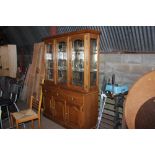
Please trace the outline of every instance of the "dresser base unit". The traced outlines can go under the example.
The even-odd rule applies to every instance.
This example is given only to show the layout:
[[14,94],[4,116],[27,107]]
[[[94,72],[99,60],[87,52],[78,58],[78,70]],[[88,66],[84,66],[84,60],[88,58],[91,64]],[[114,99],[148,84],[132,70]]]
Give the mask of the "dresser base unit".
[[53,85],[48,82],[44,82],[46,83],[43,86],[43,96],[44,114],[45,116],[63,126],[66,128],[93,128],[96,126],[98,113],[98,91],[93,91],[88,93],[84,93],[75,91],[72,90],[59,87]]

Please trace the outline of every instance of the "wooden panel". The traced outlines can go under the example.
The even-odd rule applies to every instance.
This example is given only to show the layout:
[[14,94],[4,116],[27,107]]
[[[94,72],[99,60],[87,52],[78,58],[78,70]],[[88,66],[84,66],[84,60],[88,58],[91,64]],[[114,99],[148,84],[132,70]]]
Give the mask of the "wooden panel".
[[6,46],[1,46],[0,49],[0,76],[7,76],[11,77],[16,78],[17,68],[17,58],[16,45],[4,45]]
[[84,37],[84,89],[88,92],[90,88],[90,64],[89,66],[90,62],[90,34],[86,34]]
[[33,81],[32,84],[31,95],[35,95],[38,98],[40,95],[38,90],[41,89],[40,83],[41,85],[43,78],[44,80],[45,72],[45,68],[43,64],[45,64],[45,56],[44,43],[42,42],[43,43],[38,43],[34,45],[34,51],[32,63],[32,69],[31,76]]
[[22,98],[24,101],[26,98],[28,105],[30,102],[30,96],[36,96],[34,97],[39,98],[41,90],[40,92],[40,90],[42,86],[40,85],[43,83],[45,76],[45,49],[44,42],[40,42],[42,43],[38,43],[34,44],[34,49],[32,61],[31,67],[28,71],[26,77],[26,84],[24,84],[25,89],[24,87],[22,94],[24,94]]
[[84,122],[83,122],[86,128],[92,128],[96,126],[98,114],[98,92],[94,92],[94,93],[89,94],[85,96],[84,101],[84,105],[85,103],[84,107],[85,117],[84,115],[85,119]]
[[27,71],[26,77],[24,83],[24,84],[20,97],[21,100],[26,101],[27,94],[27,90],[29,86],[28,87],[30,77],[28,76],[30,76],[31,68],[31,64],[30,64]]
[[8,45],[8,50],[9,54],[8,55],[9,61],[8,65],[9,63],[8,68],[9,66],[9,76],[12,77],[16,78],[17,68],[17,56],[16,45]]
[[10,62],[9,57],[9,51],[8,46],[3,46],[2,49],[3,53],[2,51],[2,64],[3,76],[10,76],[10,72],[9,72],[11,68],[9,68],[9,60]]

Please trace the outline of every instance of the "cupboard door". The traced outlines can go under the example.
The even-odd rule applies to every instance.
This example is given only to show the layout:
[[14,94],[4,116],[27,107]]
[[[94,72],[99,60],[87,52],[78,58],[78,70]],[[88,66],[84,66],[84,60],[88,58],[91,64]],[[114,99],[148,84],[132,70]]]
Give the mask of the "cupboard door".
[[54,119],[63,124],[64,124],[64,120],[66,119],[64,119],[65,107],[65,100],[62,99],[57,97],[53,97],[53,102],[55,107],[54,114]]
[[9,50],[8,52],[8,46],[2,46],[1,50],[2,49],[0,60],[1,59],[0,61],[2,62],[0,62],[2,66],[2,72],[3,76],[10,76],[9,72],[10,74],[9,61],[9,52],[8,54]]
[[70,104],[66,104],[66,126],[68,126],[70,128],[79,128],[83,125],[81,123],[82,115],[82,106],[73,104],[74,103],[68,103]]
[[44,111],[44,115],[50,118],[52,118],[52,98],[48,95],[44,94],[43,97],[43,105]]

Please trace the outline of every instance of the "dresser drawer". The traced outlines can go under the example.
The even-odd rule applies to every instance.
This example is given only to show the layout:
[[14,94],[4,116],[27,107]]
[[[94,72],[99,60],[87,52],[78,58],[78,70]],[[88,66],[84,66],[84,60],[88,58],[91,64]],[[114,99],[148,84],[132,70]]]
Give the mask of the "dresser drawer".
[[83,98],[82,97],[68,96],[66,98],[66,103],[71,104],[76,106],[80,106],[78,107],[83,106]]

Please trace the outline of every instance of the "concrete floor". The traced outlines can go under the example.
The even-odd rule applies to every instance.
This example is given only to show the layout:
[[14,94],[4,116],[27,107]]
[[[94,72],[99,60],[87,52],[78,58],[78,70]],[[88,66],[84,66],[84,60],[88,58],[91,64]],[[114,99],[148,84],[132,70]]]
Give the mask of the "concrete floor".
[[[61,126],[52,121],[44,116],[42,112],[41,113],[41,129],[63,129],[65,128]],[[18,101],[17,105],[20,110],[22,110],[28,108],[28,105],[25,103],[21,101]],[[7,129],[11,128],[9,126],[9,121],[10,120],[7,119],[3,120],[3,129]],[[31,129],[31,122],[27,122],[26,124],[25,122],[25,129]],[[38,120],[34,121],[34,129],[38,129],[38,121],[36,121]],[[20,127],[23,128],[23,125]]]

